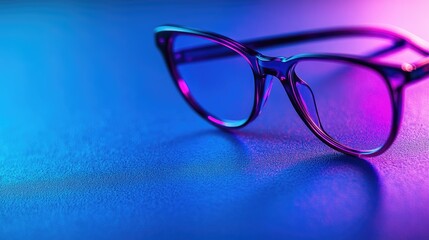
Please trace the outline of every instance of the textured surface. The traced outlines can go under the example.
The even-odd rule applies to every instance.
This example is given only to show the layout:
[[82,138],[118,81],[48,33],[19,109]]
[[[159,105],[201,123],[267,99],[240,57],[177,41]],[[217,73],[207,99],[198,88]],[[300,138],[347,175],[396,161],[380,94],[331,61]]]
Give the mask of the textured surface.
[[305,1],[293,4],[259,1],[220,2],[211,4],[188,1],[183,3],[150,1],[105,4],[63,3],[40,3],[2,4],[0,8],[0,120],[0,239],[57,238],[195,238],[280,238],[297,238],[418,239],[429,238],[429,81],[419,83],[406,90],[404,122],[399,137],[390,150],[380,157],[365,160],[350,157],[334,152],[311,134],[293,110],[280,84],[276,82],[270,99],[260,118],[246,128],[233,134],[217,130],[199,118],[185,103],[174,87],[153,41],[153,27],[165,23],[175,23],[211,30],[238,39],[330,26],[365,24],[390,24],[398,26],[429,40],[428,25],[418,23],[428,15],[425,1],[415,3],[374,1],[312,3]]

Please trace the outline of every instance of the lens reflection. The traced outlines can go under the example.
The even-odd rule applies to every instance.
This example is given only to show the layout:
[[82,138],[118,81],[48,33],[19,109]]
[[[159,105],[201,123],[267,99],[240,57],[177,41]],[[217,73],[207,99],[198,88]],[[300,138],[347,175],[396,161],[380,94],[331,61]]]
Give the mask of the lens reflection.
[[[313,122],[338,142],[355,150],[363,151],[368,150],[374,150],[382,146],[388,140],[392,125],[393,113],[390,92],[385,80],[381,74],[374,70],[364,66],[343,62],[337,62],[322,60],[304,60],[295,65],[295,75],[303,82],[297,84],[296,88],[301,96],[301,100]],[[309,87],[303,87],[303,84]]]
[[[203,109],[210,114],[209,119],[213,122],[227,126],[231,126],[240,125],[248,119],[252,111],[254,102],[255,86],[253,73],[249,64],[240,54],[222,45],[206,39],[191,35],[183,35],[176,38],[174,45],[174,53],[185,55],[188,53],[188,59],[184,61],[177,63],[177,70],[186,84],[189,94],[198,104]],[[213,49],[207,51],[207,47]],[[203,50],[196,50],[201,48],[206,48]],[[191,53],[194,58],[190,57]],[[223,57],[215,57],[219,55]]]

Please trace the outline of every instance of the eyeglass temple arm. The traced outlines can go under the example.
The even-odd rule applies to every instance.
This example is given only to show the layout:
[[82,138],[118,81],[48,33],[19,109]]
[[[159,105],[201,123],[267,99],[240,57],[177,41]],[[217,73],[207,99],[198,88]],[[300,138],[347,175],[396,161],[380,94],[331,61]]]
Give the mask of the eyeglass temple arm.
[[370,55],[377,55],[377,56],[406,45],[406,40],[401,37],[389,32],[377,29],[367,28],[342,28],[344,29],[322,30],[311,32],[307,32],[277,36],[253,40],[248,41],[243,44],[252,48],[263,48],[274,47],[280,45],[303,43],[308,42],[336,38],[367,36],[371,37],[376,37],[390,39],[394,41],[393,45],[375,52]]
[[[245,41],[242,44],[251,48],[260,49],[284,45],[308,42],[325,39],[346,37],[369,36],[389,39],[393,40],[393,44],[369,54],[369,57],[375,57],[388,53],[406,46],[410,47],[421,54],[425,55],[429,55],[429,48],[424,47],[416,40],[417,38],[413,36],[408,37],[399,33],[382,29],[374,28],[341,28],[343,29],[323,30],[284,35]],[[234,56],[234,52],[218,45],[212,44],[199,47],[184,49],[175,53],[176,64],[214,59],[222,57]]]

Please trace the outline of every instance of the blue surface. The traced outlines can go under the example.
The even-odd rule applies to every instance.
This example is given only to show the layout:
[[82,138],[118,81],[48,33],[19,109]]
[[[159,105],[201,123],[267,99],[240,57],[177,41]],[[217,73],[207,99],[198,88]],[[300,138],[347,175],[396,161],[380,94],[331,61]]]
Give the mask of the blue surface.
[[365,24],[390,24],[402,27],[428,40],[427,24],[417,24],[428,15],[425,1],[412,4],[370,1],[313,3],[302,1],[292,3],[249,1],[207,3],[170,1],[130,1],[121,3],[2,3],[0,9],[0,161],[0,239],[70,239],[81,238],[124,239],[218,239],[222,238],[261,239],[422,239],[429,238],[429,178],[429,81],[407,88],[404,121],[399,137],[392,148],[382,156],[366,160],[348,157],[331,150],[310,133],[294,111],[279,82],[275,82],[272,94],[260,118],[246,128],[231,134],[216,129],[199,118],[186,104],[173,85],[153,40],[153,27],[166,23],[176,23],[213,31],[238,39],[331,26]]

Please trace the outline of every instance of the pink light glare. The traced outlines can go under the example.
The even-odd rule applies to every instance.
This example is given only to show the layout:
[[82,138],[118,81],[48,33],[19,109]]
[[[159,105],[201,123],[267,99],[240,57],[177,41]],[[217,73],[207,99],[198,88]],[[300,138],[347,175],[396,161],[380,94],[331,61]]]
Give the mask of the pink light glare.
[[227,126],[227,125],[226,123],[211,116],[206,117],[211,121],[217,124]]
[[179,79],[178,82],[179,87],[181,91],[185,94],[186,97],[189,97],[190,96],[190,92],[188,87],[184,80],[183,79]]

